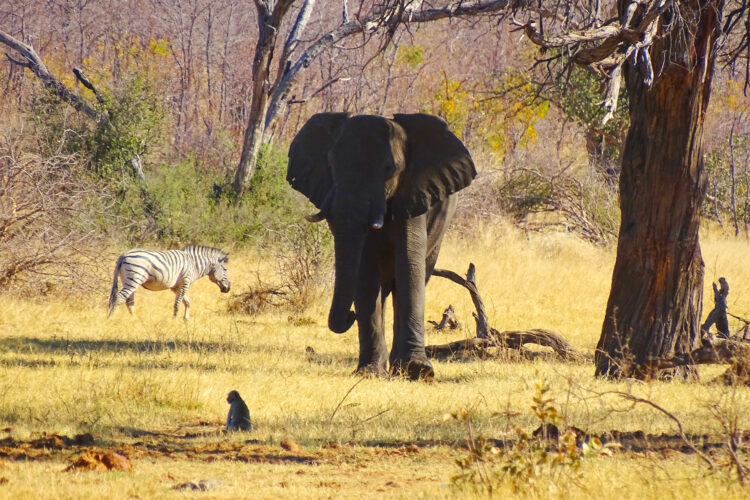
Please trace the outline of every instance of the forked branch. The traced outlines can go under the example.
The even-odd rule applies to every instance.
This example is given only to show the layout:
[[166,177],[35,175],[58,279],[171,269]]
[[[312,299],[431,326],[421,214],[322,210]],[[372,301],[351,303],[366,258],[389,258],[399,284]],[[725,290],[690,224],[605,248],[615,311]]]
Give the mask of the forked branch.
[[566,48],[571,51],[571,61],[582,66],[588,66],[607,77],[607,85],[603,106],[607,111],[602,120],[603,125],[615,114],[621,83],[622,65],[630,58],[638,69],[646,87],[650,88],[654,78],[653,68],[648,50],[652,44],[659,25],[659,18],[673,5],[673,0],[632,0],[620,19],[611,19],[603,25],[580,31],[572,31],[558,35],[547,34],[534,20],[526,23],[512,22],[535,44],[543,49]]
[[23,60],[17,60],[6,53],[6,56],[11,63],[27,68],[35,74],[44,84],[49,89],[61,99],[79,111],[81,111],[91,118],[98,121],[104,116],[98,111],[85,99],[69,90],[63,83],[51,74],[42,60],[31,45],[27,45],[14,37],[1,30],[0,31],[0,43],[1,43],[13,49],[23,56]]
[[473,263],[469,266],[465,279],[452,271],[440,269],[434,269],[432,275],[448,279],[464,287],[469,291],[476,310],[473,314],[477,325],[475,338],[465,339],[441,345],[433,345],[425,347],[428,357],[448,356],[462,352],[477,352],[491,348],[504,348],[521,349],[523,345],[531,343],[551,348],[557,355],[564,359],[575,359],[579,357],[577,350],[561,335],[553,331],[542,329],[535,329],[523,331],[510,331],[500,332],[489,325],[483,302],[479,293],[476,283],[476,269]]

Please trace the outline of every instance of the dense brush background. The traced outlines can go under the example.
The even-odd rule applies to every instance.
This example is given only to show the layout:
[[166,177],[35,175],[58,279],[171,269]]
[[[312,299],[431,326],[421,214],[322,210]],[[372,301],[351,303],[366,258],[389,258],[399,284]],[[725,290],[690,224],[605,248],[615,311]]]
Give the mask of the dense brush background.
[[[58,263],[57,276],[73,257],[86,261],[101,245],[121,249],[136,245],[171,247],[193,242],[232,247],[255,247],[282,238],[294,240],[301,214],[311,207],[284,183],[287,144],[304,122],[314,112],[343,110],[358,113],[428,112],[443,117],[468,146],[481,174],[463,194],[455,227],[466,234],[504,218],[525,230],[558,229],[604,246],[614,242],[618,224],[617,187],[618,153],[627,129],[627,101],[624,91],[616,117],[603,128],[599,79],[580,68],[565,73],[562,67],[533,66],[536,49],[519,33],[492,18],[447,20],[399,29],[383,52],[381,37],[351,37],[313,61],[272,129],[247,193],[238,201],[230,188],[247,119],[256,29],[255,8],[231,0],[58,2],[0,2],[0,24],[12,35],[34,46],[54,76],[105,111],[110,120],[98,124],[50,95],[31,72],[4,59],[0,64],[0,165],[4,182],[0,189],[0,290],[21,282],[38,290],[54,286],[54,279],[32,279],[49,273],[48,264]],[[710,187],[704,211],[706,217],[745,236],[748,214],[748,160],[750,153],[750,105],[742,93],[741,77],[724,68],[717,73],[704,135]],[[310,40],[338,26],[341,15],[339,2],[320,2],[305,33]],[[78,83],[70,69],[80,67],[99,91],[98,97]],[[136,154],[141,156],[145,180],[140,180],[128,161]],[[550,82],[547,69],[564,78]],[[372,7],[363,1],[362,13]]]

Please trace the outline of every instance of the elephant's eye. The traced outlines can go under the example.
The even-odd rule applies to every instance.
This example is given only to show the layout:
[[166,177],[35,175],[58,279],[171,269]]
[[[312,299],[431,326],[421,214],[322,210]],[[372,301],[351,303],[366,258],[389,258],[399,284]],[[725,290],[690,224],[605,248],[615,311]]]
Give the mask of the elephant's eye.
[[396,169],[396,168],[395,164],[387,164],[385,167],[385,173],[386,177],[390,177],[395,173]]

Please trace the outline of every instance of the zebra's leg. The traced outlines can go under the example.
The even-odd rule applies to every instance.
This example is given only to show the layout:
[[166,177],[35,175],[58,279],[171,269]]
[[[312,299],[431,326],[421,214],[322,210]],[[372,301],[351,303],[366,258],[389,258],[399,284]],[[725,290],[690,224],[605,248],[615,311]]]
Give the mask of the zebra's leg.
[[134,291],[126,300],[126,304],[129,312],[132,315],[134,312]]
[[147,278],[139,275],[134,275],[124,280],[124,285],[117,295],[114,307],[123,303],[126,303],[128,309],[131,314],[133,313],[134,303],[134,296],[135,290],[145,282]]
[[189,314],[190,302],[188,297],[185,293],[182,300],[184,304],[185,308],[184,316],[184,320],[188,320],[189,318]]
[[178,313],[180,303],[185,303],[185,308],[184,319],[187,320],[189,316],[189,301],[186,297],[186,292],[189,285],[183,285],[172,289],[176,295],[173,312],[173,317],[176,317]]

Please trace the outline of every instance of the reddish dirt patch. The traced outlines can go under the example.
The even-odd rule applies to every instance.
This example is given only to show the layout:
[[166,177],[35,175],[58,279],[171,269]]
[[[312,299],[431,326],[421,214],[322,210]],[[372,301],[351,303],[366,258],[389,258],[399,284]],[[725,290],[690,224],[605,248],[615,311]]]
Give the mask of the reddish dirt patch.
[[294,453],[298,453],[303,450],[300,445],[292,439],[288,437],[281,441],[280,446],[285,450]]
[[84,470],[97,471],[104,471],[115,470],[132,471],[132,465],[129,458],[119,453],[110,451],[103,453],[88,451],[76,459],[64,470],[69,471]]

